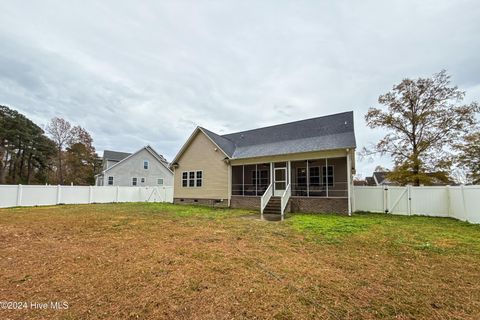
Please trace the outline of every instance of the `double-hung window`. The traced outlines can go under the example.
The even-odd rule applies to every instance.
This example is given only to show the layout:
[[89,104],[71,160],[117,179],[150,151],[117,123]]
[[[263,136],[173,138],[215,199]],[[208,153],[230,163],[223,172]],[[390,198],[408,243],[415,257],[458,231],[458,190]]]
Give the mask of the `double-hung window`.
[[189,187],[195,187],[195,173],[196,172],[193,171],[189,172]]
[[309,182],[310,186],[315,187],[315,186],[319,187],[320,185],[320,168],[318,167],[310,167],[309,170]]
[[137,186],[137,179],[138,178],[134,177],[132,179],[132,186]]
[[149,161],[148,160],[144,160],[143,163],[143,168],[145,169],[149,169]]
[[323,166],[322,171],[323,181],[323,185],[334,186],[334,170],[333,166],[329,166],[331,165],[327,166]]
[[201,187],[202,185],[203,180],[202,175],[202,171],[197,171],[196,174],[196,187]]
[[182,175],[182,187],[187,187],[188,185],[188,172],[183,172]]
[[182,172],[182,187],[202,187],[203,183],[203,172],[201,171],[190,171],[188,172]]
[[163,186],[164,184],[164,179],[162,178],[158,178],[157,181],[157,185]]
[[108,179],[108,185],[113,185],[114,179],[114,177],[113,176],[109,176]]

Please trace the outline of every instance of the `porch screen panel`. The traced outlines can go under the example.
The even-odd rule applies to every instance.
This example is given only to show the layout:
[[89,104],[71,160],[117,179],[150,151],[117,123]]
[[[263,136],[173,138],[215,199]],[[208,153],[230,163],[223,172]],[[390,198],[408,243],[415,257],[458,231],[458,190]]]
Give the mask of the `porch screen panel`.
[[329,197],[348,197],[347,167],[347,161],[345,156],[341,158],[328,158],[328,169],[322,169],[324,170],[328,170],[325,179],[324,177],[325,183],[328,183],[329,193]]
[[256,174],[254,175],[255,179],[255,183],[257,190],[256,194],[259,196],[263,195],[267,188],[268,188],[270,181],[270,165],[268,164],[258,164],[256,168]]
[[243,166],[232,166],[232,195],[243,195]]
[[247,196],[255,196],[257,193],[256,187],[257,181],[255,177],[256,177],[256,165],[245,165],[244,168],[244,195]]
[[309,188],[309,196],[320,197],[326,196],[326,190],[325,186],[321,181],[321,169],[325,163],[325,159],[319,159],[317,160],[309,160],[308,180]]

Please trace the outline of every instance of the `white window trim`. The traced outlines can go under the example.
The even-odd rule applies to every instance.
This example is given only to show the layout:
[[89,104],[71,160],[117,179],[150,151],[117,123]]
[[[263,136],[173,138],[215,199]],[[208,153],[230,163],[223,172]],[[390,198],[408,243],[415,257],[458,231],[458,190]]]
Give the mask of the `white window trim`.
[[[193,170],[189,171],[182,171],[182,188],[200,188],[204,186],[203,181],[204,179],[203,170]],[[197,186],[197,172],[201,172],[201,176],[203,176],[199,179],[202,181],[201,186]],[[194,172],[194,177],[192,178],[190,178],[190,173]],[[187,177],[185,180],[183,177],[183,176],[185,172]],[[190,186],[190,181],[193,180],[193,186]],[[183,182],[186,181],[186,186],[183,185]]]
[[[136,177],[132,177],[131,181],[131,185],[134,186],[138,186],[138,178]],[[133,179],[134,180],[135,178],[135,185],[134,183]]]
[[[199,188],[203,187],[203,170],[195,170],[195,187]],[[202,180],[201,181],[201,186],[197,186],[197,180]],[[201,178],[199,179],[197,177],[197,173],[200,172],[201,172]]]
[[[149,164],[149,160],[145,159],[143,161],[143,169],[145,170],[149,170],[150,166]],[[147,166],[145,169],[145,164],[147,164]]]
[[[164,186],[164,178],[157,178],[157,185],[162,186]],[[161,179],[161,185],[159,182]]]
[[143,183],[141,184],[146,183],[146,181],[147,181],[145,177],[141,177],[140,179],[140,183]]
[[[107,179],[107,185],[112,185],[113,187],[114,183],[114,176],[108,176]],[[110,178],[112,178],[111,181],[112,179],[112,184],[108,183],[110,182]]]
[[[187,171],[183,171],[182,174],[182,187],[184,188],[188,188],[189,186],[189,181],[188,183],[189,176],[189,172]],[[183,182],[186,181],[186,185],[184,187]],[[183,178],[184,174],[186,174],[186,178]]]

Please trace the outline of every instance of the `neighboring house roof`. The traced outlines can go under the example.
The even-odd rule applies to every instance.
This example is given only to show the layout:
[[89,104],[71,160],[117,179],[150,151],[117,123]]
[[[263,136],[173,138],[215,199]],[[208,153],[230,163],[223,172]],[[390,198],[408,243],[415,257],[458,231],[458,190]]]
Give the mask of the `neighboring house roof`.
[[113,165],[108,168],[104,170],[103,170],[101,174],[103,174],[113,168],[117,166],[135,155],[145,149],[146,150],[152,154],[161,164],[171,172],[171,169],[169,168],[169,164],[165,158],[161,155],[156,152],[151,146],[148,145],[143,147],[137,151],[129,155]]
[[366,184],[366,185],[371,186],[375,186],[376,184],[376,183],[373,177],[367,177],[365,178]]
[[366,180],[353,180],[354,187],[355,186],[364,186],[368,185]]
[[201,127],[197,128],[187,142],[182,148],[176,157],[173,162],[176,162],[187,146],[195,134],[200,130],[212,140],[225,154],[228,158],[237,159],[315,151],[352,148],[356,148],[356,142],[354,133],[353,112],[345,112],[332,115],[303,120],[245,131],[223,135],[219,135]]
[[116,161],[120,161],[127,157],[131,155],[131,153],[120,152],[108,150],[105,150],[103,154],[103,159],[106,160]]
[[[372,177],[366,177],[369,186],[370,184],[369,178],[373,180],[373,185],[384,185],[397,186],[401,184],[391,180],[386,177],[389,172],[383,172],[375,171]],[[432,180],[429,185],[432,186],[454,185],[456,183],[447,178],[442,178],[442,172],[430,172],[425,174],[430,177]]]

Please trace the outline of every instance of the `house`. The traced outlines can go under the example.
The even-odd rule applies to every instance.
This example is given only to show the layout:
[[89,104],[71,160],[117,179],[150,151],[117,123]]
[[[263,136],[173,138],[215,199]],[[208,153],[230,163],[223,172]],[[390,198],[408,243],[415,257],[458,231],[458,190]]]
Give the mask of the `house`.
[[381,171],[377,171],[373,172],[372,177],[367,177],[366,179],[369,186],[378,186],[382,185],[399,186],[400,184],[387,178],[387,176],[389,172]]
[[134,153],[128,153],[105,150],[103,157],[103,169],[101,173],[96,176],[96,186],[173,186],[173,173],[170,169],[167,161],[163,156],[159,154],[150,146],[146,146]]
[[352,176],[355,170],[355,152],[356,144],[354,132],[353,111],[228,134],[220,135],[201,127],[197,127],[177,154],[171,165],[174,171],[174,203],[192,203],[239,208],[257,208],[263,213],[283,214],[289,210],[296,212],[351,212]]
[[[367,185],[370,186],[380,186],[384,185],[389,186],[399,186],[403,184],[392,180],[388,178],[388,171],[374,171],[371,177],[366,177]],[[449,179],[448,175],[443,172],[439,171],[440,172],[429,172],[424,174],[429,177],[431,181],[427,184],[430,186],[439,186],[452,185],[456,185],[456,183],[450,179]]]

